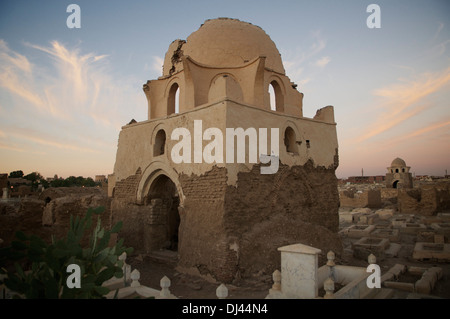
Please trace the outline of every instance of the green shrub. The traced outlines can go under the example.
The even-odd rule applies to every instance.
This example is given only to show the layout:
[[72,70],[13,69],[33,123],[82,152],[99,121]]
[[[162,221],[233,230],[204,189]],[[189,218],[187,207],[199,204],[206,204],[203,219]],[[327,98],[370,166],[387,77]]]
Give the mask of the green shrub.
[[[27,236],[22,232],[16,232],[16,238],[9,247],[0,249],[0,258],[1,272],[7,275],[3,281],[7,288],[28,299],[41,298],[103,298],[111,290],[101,285],[113,277],[122,278],[123,274],[122,267],[124,263],[117,258],[124,252],[130,255],[132,248],[123,247],[123,238],[112,247],[108,246],[112,234],[118,233],[122,226],[122,222],[117,223],[111,230],[107,230],[101,226],[100,216],[97,217],[97,223],[90,236],[88,245],[82,245],[82,240],[88,230],[92,228],[94,214],[99,215],[104,211],[104,206],[93,209],[89,209],[83,219],[70,217],[70,227],[66,237],[59,240],[52,239],[52,243],[48,244],[36,235]],[[81,288],[68,288],[66,281],[71,274],[66,271],[69,264],[77,264],[81,271]],[[6,271],[5,265],[14,261],[15,271]],[[28,265],[25,269],[21,264]]]

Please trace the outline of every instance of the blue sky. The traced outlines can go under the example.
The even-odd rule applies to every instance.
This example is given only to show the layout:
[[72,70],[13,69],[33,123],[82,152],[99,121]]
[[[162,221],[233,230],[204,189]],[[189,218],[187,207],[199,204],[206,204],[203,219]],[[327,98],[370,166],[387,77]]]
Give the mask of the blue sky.
[[[161,75],[161,62],[170,43],[176,39],[185,39],[207,19],[222,17],[236,18],[260,26],[272,38],[281,54],[287,74],[304,94],[304,116],[313,117],[317,109],[329,105],[334,105],[338,134],[340,161],[337,177],[360,175],[362,167],[366,175],[385,174],[386,168],[395,157],[402,157],[416,174],[443,175],[450,166],[450,2],[417,0],[365,1],[357,0],[335,1],[160,1],[43,1],[3,0],[0,4],[0,171],[7,173],[21,168],[26,173],[37,171],[46,176],[91,176],[112,173],[120,128],[133,118],[139,121],[147,119],[147,104],[141,85]],[[72,2],[81,7],[81,29],[70,29],[66,27],[67,7]],[[381,29],[368,29],[366,7],[372,3],[379,4],[381,11]]]

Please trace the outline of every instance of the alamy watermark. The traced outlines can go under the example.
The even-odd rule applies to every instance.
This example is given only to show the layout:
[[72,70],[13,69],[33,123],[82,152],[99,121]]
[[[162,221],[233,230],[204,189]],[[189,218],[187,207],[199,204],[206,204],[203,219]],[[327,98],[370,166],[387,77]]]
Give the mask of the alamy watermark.
[[66,272],[71,273],[67,278],[66,283],[67,287],[71,289],[74,288],[81,288],[81,270],[79,265],[75,264],[69,264],[66,269]]
[[367,6],[366,12],[371,13],[367,18],[366,23],[367,27],[371,29],[376,28],[381,28],[381,9],[379,5],[377,4],[371,4]]
[[75,4],[69,4],[66,10],[67,13],[71,13],[67,18],[66,23],[67,27],[71,29],[76,28],[81,28],[81,9],[79,5]]
[[[192,164],[192,152],[193,154],[193,163],[235,163],[236,156],[236,163],[245,163],[247,155],[246,148],[246,141],[248,138],[248,163],[257,163],[259,161],[264,164],[271,164],[268,166],[261,166],[260,170],[261,174],[274,174],[278,171],[279,165],[279,128],[270,128],[270,154],[268,151],[268,128],[262,128],[256,129],[252,127],[246,129],[240,128],[226,128],[225,137],[225,141],[223,132],[218,128],[212,127],[203,131],[203,125],[202,120],[194,120],[194,129],[193,134],[186,128],[175,128],[171,134],[171,140],[179,141],[172,148],[170,153],[172,161],[177,164],[184,163]],[[206,145],[203,149],[203,141],[211,141]],[[223,154],[224,144],[226,155]]]
[[368,288],[372,289],[373,288],[381,288],[381,269],[379,265],[375,264],[370,264],[365,271],[371,273],[366,280],[366,284]]
[[[366,23],[367,27],[371,29],[376,28],[381,28],[381,7],[377,4],[371,4],[367,6],[366,11],[367,13],[371,13],[367,18]],[[81,28],[81,9],[79,5],[75,4],[71,4],[67,6],[66,12],[71,14],[67,18],[66,23],[67,27],[71,29],[76,28]]]

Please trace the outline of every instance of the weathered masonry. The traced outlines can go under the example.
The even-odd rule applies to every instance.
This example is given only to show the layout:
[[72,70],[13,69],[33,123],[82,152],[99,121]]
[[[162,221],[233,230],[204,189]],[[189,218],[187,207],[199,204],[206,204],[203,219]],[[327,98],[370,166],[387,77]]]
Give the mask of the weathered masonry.
[[[120,132],[114,172],[109,178],[109,193],[112,198],[112,222],[121,220],[125,223],[120,236],[139,253],[162,249],[170,249],[178,252],[178,265],[180,269],[197,269],[200,274],[208,274],[221,282],[231,282],[234,278],[262,271],[270,274],[279,264],[277,248],[284,245],[299,243],[337,252],[342,249],[338,235],[338,213],[339,199],[335,171],[338,166],[338,145],[333,106],[327,106],[317,111],[314,118],[303,118],[302,105],[303,96],[286,75],[279,52],[270,37],[259,27],[235,19],[221,18],[207,21],[185,40],[176,40],[170,45],[165,57],[162,76],[143,85],[143,89],[148,101],[148,120],[125,125]],[[184,127],[193,132],[194,120],[202,120],[203,128],[215,127],[225,132],[227,128],[279,128],[279,168],[276,174],[261,175],[261,163],[205,163],[173,163],[171,156],[172,147],[179,141],[170,139],[174,128]],[[209,143],[203,140],[203,147]]]

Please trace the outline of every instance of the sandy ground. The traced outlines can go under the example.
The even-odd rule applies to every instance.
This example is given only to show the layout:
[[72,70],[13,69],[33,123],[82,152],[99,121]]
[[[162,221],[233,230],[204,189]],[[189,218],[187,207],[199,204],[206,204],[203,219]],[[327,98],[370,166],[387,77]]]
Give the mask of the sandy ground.
[[[214,283],[204,278],[179,272],[176,267],[176,252],[166,251],[160,251],[150,255],[144,255],[130,256],[126,262],[141,272],[141,284],[160,290],[160,279],[166,275],[171,281],[170,292],[180,299],[216,299],[216,290],[220,283]],[[402,246],[397,256],[377,260],[383,274],[396,264],[401,264],[409,266],[427,267],[440,266],[443,271],[443,278],[438,281],[430,296],[450,299],[450,263],[434,262],[423,262],[412,259],[412,254],[416,240],[416,235],[402,234],[400,242]],[[226,285],[229,290],[228,298],[237,299],[261,299],[266,297],[273,283],[271,274],[264,274],[257,277],[243,279]],[[337,264],[367,267],[367,261],[352,257],[351,243],[359,239],[343,238],[344,254],[335,260]],[[395,290],[394,299],[401,299],[417,297],[405,291]],[[414,282],[420,278],[404,274],[397,280],[403,282]],[[351,224],[341,224],[341,229]]]
[[[159,252],[158,256],[152,255],[145,255],[131,256],[127,259],[127,263],[140,271],[141,275],[140,283],[151,288],[160,289],[160,281],[162,277],[167,276],[171,281],[171,287],[169,288],[172,294],[181,299],[217,299],[216,290],[220,283],[214,283],[198,276],[182,273],[176,270],[176,263],[171,256],[172,252]],[[273,283],[270,275],[263,275],[256,278],[244,279],[232,284],[226,284],[229,294],[228,298],[237,299],[262,299],[266,297]],[[168,255],[169,257],[163,256]]]

